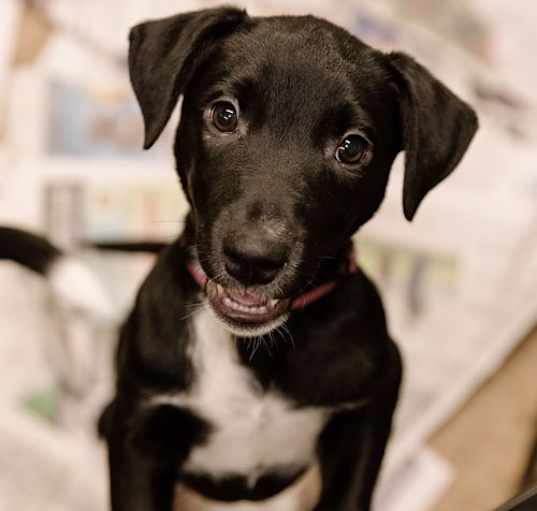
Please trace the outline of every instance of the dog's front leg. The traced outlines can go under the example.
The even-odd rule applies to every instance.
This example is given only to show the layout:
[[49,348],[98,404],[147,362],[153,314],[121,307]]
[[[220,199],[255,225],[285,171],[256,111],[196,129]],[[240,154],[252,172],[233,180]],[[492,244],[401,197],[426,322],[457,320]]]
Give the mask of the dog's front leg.
[[123,440],[110,440],[109,445],[109,454],[111,493],[111,511],[172,511],[175,482],[174,473],[169,467],[161,466],[155,464],[149,460],[142,457],[137,453]]
[[[159,464],[133,446],[130,432],[124,423],[113,417],[113,405],[110,405],[105,413],[109,415],[106,426],[101,428],[101,433],[107,438],[110,475],[111,511],[172,511],[175,476],[171,465]],[[105,422],[101,418],[101,423]]]
[[115,400],[105,411],[100,421],[100,430],[108,444],[112,511],[171,511],[173,507],[175,488],[180,468],[196,440],[201,440],[205,433],[205,424],[188,411],[174,406],[162,405],[149,407],[145,409],[134,406],[120,406],[120,400]]
[[367,408],[345,411],[333,417],[322,433],[319,444],[319,454],[322,482],[322,491],[320,501],[313,511],[369,511],[374,490],[392,425],[392,418],[397,402],[401,377],[401,365],[397,349],[393,346],[393,356],[383,383],[379,383],[379,388]]

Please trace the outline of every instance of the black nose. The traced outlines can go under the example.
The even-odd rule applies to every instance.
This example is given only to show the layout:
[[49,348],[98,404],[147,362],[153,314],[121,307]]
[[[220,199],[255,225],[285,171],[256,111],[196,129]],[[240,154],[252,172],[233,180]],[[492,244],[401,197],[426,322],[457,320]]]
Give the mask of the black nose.
[[270,283],[285,265],[288,259],[289,249],[287,244],[260,236],[243,236],[237,235],[230,239],[226,240],[223,247],[225,268],[228,273],[244,285],[260,285]]

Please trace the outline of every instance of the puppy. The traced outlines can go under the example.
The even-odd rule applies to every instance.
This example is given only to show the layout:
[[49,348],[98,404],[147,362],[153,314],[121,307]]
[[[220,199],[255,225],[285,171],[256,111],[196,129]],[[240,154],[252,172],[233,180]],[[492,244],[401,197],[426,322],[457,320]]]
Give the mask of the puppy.
[[[119,337],[116,395],[101,417],[100,428],[108,443],[113,511],[171,511],[177,493],[176,508],[218,509],[264,509],[332,511],[368,511],[389,435],[401,377],[400,355],[387,330],[382,303],[372,283],[353,263],[351,236],[376,212],[383,198],[392,162],[400,151],[406,151],[403,202],[404,215],[411,221],[425,195],[456,168],[478,127],[475,112],[408,55],[376,51],[340,28],[315,17],[251,17],[236,8],[217,8],[146,22],[131,29],[128,71],[145,121],[145,149],[154,145],[182,95],[182,111],[174,148],[178,174],[191,207],[182,235],[163,251],[141,290]],[[317,495],[281,502],[314,471],[319,473],[320,486]]]

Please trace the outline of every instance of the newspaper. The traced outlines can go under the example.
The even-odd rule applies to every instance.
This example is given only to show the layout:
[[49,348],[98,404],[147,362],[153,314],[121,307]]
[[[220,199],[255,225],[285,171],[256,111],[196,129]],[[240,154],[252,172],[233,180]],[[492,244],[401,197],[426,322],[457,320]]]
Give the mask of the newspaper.
[[431,450],[423,449],[410,458],[398,468],[397,473],[389,480],[380,484],[374,500],[374,508],[379,510],[396,511],[429,511],[449,485],[454,477],[453,471],[449,465]]
[[[376,47],[406,49],[480,109],[481,130],[458,171],[426,199],[412,225],[403,220],[401,205],[403,158],[398,159],[382,210],[356,237],[359,262],[378,284],[385,302],[391,332],[404,353],[406,373],[394,434],[385,464],[377,504],[379,511],[395,511],[428,509],[449,480],[449,469],[423,448],[428,438],[500,364],[534,323],[537,314],[537,178],[533,108],[517,109],[516,103],[532,104],[526,95],[468,53],[411,21],[400,23],[395,2],[342,2],[337,11],[328,12],[325,2],[282,2],[246,2],[252,11],[264,14],[312,11],[346,26]],[[139,133],[123,133],[100,120],[134,113],[126,92],[125,69],[115,61],[92,66],[91,50],[98,46],[101,55],[124,55],[128,27],[143,18],[172,14],[178,2],[163,0],[149,7],[147,2],[75,2],[63,0],[50,3],[51,16],[67,30],[51,46],[35,69],[21,71],[14,83],[21,94],[14,98],[17,108],[37,108],[43,121],[30,128],[13,116],[12,145],[23,155],[10,170],[9,194],[1,194],[0,221],[17,220],[12,211],[24,212],[24,221],[47,230],[49,235],[67,245],[80,237],[169,237],[180,230],[178,219],[186,204],[173,198],[178,189],[171,186],[174,165],[162,150],[141,160],[134,146]],[[95,437],[95,420],[112,387],[111,362],[117,325],[130,305],[138,284],[151,266],[152,257],[88,254],[83,255],[101,278],[117,305],[116,324],[105,328],[84,317],[88,343],[82,351],[72,349],[81,320],[52,302],[46,286],[37,278],[7,263],[0,264],[0,327],[3,393],[0,397],[0,459],[7,470],[0,471],[0,497],[7,509],[77,511],[107,509],[106,466],[102,445]],[[56,136],[54,119],[61,117],[65,97],[75,98],[75,105],[90,105],[96,117],[84,118],[87,109],[72,109],[74,139]],[[102,95],[82,87],[83,80],[69,74],[69,58],[84,56],[95,80],[107,76]],[[114,145],[103,145],[102,138],[84,138],[83,126],[95,122],[106,127]],[[510,108],[482,98],[485,86],[516,100]],[[81,383],[75,378],[86,360],[95,362]],[[181,2],[181,9],[197,8],[218,2]],[[47,223],[39,223],[39,200],[44,200]],[[54,91],[58,99],[45,106],[45,91]],[[131,200],[117,196],[129,185]],[[45,179],[35,170],[45,167]],[[35,138],[26,131],[35,128]]]

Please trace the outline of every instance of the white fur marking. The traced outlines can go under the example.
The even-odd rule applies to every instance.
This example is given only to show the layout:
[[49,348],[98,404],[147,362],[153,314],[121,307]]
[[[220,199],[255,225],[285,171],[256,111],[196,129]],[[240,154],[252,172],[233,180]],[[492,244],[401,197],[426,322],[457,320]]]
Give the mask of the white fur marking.
[[171,396],[159,396],[150,400],[152,405],[167,403],[187,407],[208,420],[215,429],[206,445],[195,447],[185,465],[186,470],[211,474],[215,477],[243,474],[252,486],[263,471],[269,469],[290,473],[315,461],[316,440],[329,415],[329,410],[325,408],[308,408],[294,409],[293,404],[275,392],[256,393],[251,373],[239,363],[233,339],[208,309],[204,308],[193,317],[193,362],[196,373],[196,380],[190,393]]

